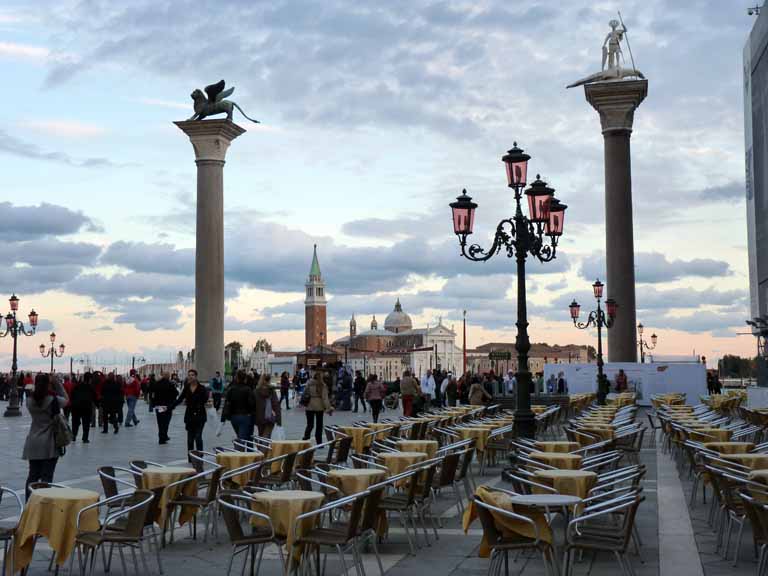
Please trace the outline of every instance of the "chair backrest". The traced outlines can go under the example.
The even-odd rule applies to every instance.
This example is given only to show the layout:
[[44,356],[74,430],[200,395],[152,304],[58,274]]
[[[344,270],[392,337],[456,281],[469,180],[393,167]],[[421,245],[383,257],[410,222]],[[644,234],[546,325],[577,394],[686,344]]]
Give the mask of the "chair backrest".
[[238,508],[250,508],[250,498],[241,492],[228,490],[222,490],[218,496],[219,508],[221,513],[231,542],[236,542],[245,538],[246,536],[241,523]]
[[437,487],[443,487],[449,486],[454,483],[459,465],[460,459],[460,453],[450,453],[445,455],[440,469],[440,473],[437,479]]
[[128,537],[137,539],[141,538],[144,529],[147,523],[148,514],[152,503],[155,498],[155,494],[151,491],[147,490],[137,490],[132,494],[127,496],[123,504],[124,510],[121,510],[121,514],[127,514],[126,524],[122,533]]
[[346,463],[349,457],[353,441],[353,437],[346,435],[340,438],[337,446],[335,459],[333,463],[336,464],[341,464]]
[[313,464],[315,452],[317,447],[312,447],[301,451],[297,454],[294,466],[294,469],[304,469],[311,468]]
[[463,456],[461,460],[461,465],[456,480],[462,480],[468,476],[472,460],[474,456],[475,450],[474,444],[473,446],[459,453],[459,454]]
[[105,498],[109,498],[117,495],[119,491],[117,485],[115,468],[111,466],[101,466],[97,470],[101,483]]
[[384,491],[384,487],[369,490],[365,500],[365,506],[360,528],[360,532],[365,532],[370,530],[376,532],[381,515],[379,508],[379,504],[383,496]]
[[501,538],[501,534],[497,528],[491,512],[486,506],[484,502],[475,496],[474,499],[474,504],[483,529],[484,535],[489,546],[493,547]]
[[280,477],[280,483],[286,483],[291,481],[292,476],[295,466],[294,467],[297,457],[298,453],[294,452],[288,454],[285,458],[282,463],[282,467]]

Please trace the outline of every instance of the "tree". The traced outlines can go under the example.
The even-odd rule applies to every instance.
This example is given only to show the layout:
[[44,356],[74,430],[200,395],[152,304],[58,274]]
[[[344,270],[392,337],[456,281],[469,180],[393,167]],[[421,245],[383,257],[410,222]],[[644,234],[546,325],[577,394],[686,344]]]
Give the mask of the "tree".
[[734,355],[724,355],[719,362],[719,370],[722,378],[750,378],[756,376],[756,364],[755,359],[749,358],[744,358]]
[[265,338],[260,338],[255,342],[253,350],[256,351],[264,351],[268,353],[272,353],[272,346]]

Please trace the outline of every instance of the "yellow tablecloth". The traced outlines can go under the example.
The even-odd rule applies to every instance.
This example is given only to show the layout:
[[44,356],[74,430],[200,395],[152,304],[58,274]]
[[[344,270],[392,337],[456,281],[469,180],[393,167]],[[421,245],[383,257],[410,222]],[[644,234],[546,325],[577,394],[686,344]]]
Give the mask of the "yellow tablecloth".
[[[559,494],[575,496],[583,499],[587,497],[591,489],[597,481],[597,474],[591,471],[575,470],[539,470],[534,472],[535,479],[540,483],[547,485],[555,489]],[[534,487],[533,493],[546,493]]]
[[433,440],[402,440],[398,442],[398,449],[403,451],[418,452],[422,452],[427,454],[428,459],[434,458],[439,447],[438,442]]
[[579,449],[580,445],[576,442],[564,441],[538,441],[534,444],[539,452],[545,452],[564,453],[573,452]]
[[[280,441],[272,441],[268,458],[273,458],[294,452],[298,452],[311,447],[313,443],[309,440],[282,440]],[[280,462],[276,462],[272,464],[272,472],[275,473],[279,472],[281,468]]]
[[582,432],[596,436],[602,440],[612,440],[614,437],[614,430],[612,426],[604,426],[593,425],[589,426],[586,426],[576,429],[581,432]]
[[547,405],[531,405],[531,411],[535,414],[540,414],[546,411],[548,407]]
[[[158,509],[158,516],[155,520],[161,527],[165,526],[169,502],[178,496],[179,492],[178,487],[171,489],[166,487],[173,483],[196,474],[195,468],[187,467],[166,466],[162,467],[149,467],[143,470],[142,475],[143,487],[148,490],[164,487]],[[179,523],[182,525],[194,516],[195,508],[182,507],[179,517]],[[189,482],[184,487],[184,495],[195,495],[197,490],[196,482]]]
[[691,440],[702,442],[729,442],[733,432],[730,430],[708,427],[703,427],[701,428],[697,428],[691,431],[690,436]]
[[355,452],[364,454],[365,448],[369,448],[372,442],[372,436],[366,438],[366,435],[370,433],[370,429],[361,427],[343,426],[338,428],[344,433],[353,438],[352,445]]
[[[286,538],[286,544],[290,552],[294,540],[294,527],[295,519],[302,514],[316,510],[322,506],[324,499],[324,495],[318,492],[297,490],[282,490],[270,492],[258,492],[253,494],[252,509],[270,517],[276,535]],[[314,521],[305,521],[299,526],[298,535],[300,537],[314,526],[319,518],[315,517]],[[254,518],[253,524],[258,526],[259,520]],[[294,560],[299,554],[293,554]]]
[[580,468],[582,460],[582,456],[574,454],[547,452],[541,452],[535,451],[530,453],[530,458],[551,466],[564,470],[577,470]]
[[[248,452],[228,451],[217,453],[216,458],[217,463],[222,466],[225,471],[229,471],[249,465],[264,459],[264,454],[258,451]],[[231,480],[238,485],[243,486],[247,484],[255,475],[255,469],[254,471],[242,473],[232,477]]]
[[336,487],[345,495],[350,495],[365,491],[372,485],[377,483],[385,479],[386,473],[384,470],[369,468],[363,469],[337,469],[331,470],[328,474],[328,483]]
[[427,454],[424,452],[395,452],[391,453],[383,453],[379,455],[383,465],[387,467],[391,475],[394,476],[404,471],[409,466],[416,463],[421,462],[427,459]]
[[[29,565],[33,555],[36,535],[45,537],[56,555],[56,563],[61,566],[69,557],[74,547],[77,532],[76,519],[81,509],[99,501],[99,494],[94,491],[70,488],[46,488],[33,491],[26,505],[19,521],[15,543],[15,569],[20,570]],[[93,509],[82,516],[80,529],[86,531],[97,531],[100,527],[98,511]]]
[[[764,484],[766,485],[763,491],[768,491],[768,469],[758,469],[753,471],[748,474],[748,479],[755,482]],[[753,490],[749,492],[754,496],[756,500],[762,503],[768,503],[768,498],[764,496],[757,491]]]
[[748,454],[743,453],[739,454],[723,454],[722,458],[726,460],[734,462],[755,470],[768,469],[768,455],[764,454]]
[[[532,508],[523,506],[512,506],[511,497],[504,493],[489,490],[487,486],[479,486],[474,495],[485,503],[495,507],[510,511],[520,515],[529,517],[537,526],[540,538],[546,542],[552,543],[552,532],[543,513]],[[495,525],[498,530],[508,537],[519,535],[529,538],[536,538],[536,533],[531,525],[499,514],[492,513]],[[469,529],[470,525],[477,519],[478,515],[474,500],[470,500],[463,517],[463,527],[466,533]],[[486,558],[490,555],[490,547],[484,534],[480,545],[479,556]]]
[[747,442],[708,442],[703,444],[705,448],[718,452],[721,454],[735,454],[746,453],[754,449],[754,444]]
[[473,438],[477,439],[475,446],[478,452],[484,452],[487,441],[490,433],[490,429],[484,428],[471,427],[469,428],[463,428],[457,429],[463,440]]

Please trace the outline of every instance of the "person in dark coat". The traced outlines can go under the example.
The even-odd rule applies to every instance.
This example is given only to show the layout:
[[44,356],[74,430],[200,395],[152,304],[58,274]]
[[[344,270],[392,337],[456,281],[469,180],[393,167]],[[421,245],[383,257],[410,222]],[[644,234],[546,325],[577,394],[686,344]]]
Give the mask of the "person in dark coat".
[[110,373],[103,384],[101,401],[104,412],[104,417],[102,425],[102,433],[107,433],[109,424],[113,424],[114,433],[117,434],[119,430],[119,423],[123,402],[123,389],[122,385],[116,378],[114,373]]
[[36,482],[52,482],[58,458],[61,454],[55,443],[53,424],[54,417],[61,411],[68,401],[67,395],[61,383],[57,381],[52,382],[48,374],[38,374],[35,379],[33,392],[27,396],[26,404],[32,420],[31,425],[24,444],[22,459],[29,461],[29,471],[26,483],[26,496],[28,500],[30,493],[30,484]]
[[248,385],[248,378],[244,370],[238,370],[231,384],[226,390],[224,404],[221,417],[222,422],[229,420],[239,440],[250,440],[253,435],[253,418],[256,402],[255,393],[252,387]]
[[159,444],[166,444],[169,440],[168,431],[172,416],[171,410],[178,396],[178,392],[176,388],[170,380],[168,373],[162,373],[160,380],[151,382],[149,391],[150,409],[155,411],[158,428]]
[[361,371],[357,370],[355,373],[355,377],[353,385],[355,402],[354,405],[354,412],[358,412],[358,403],[362,403],[362,407],[364,414],[366,411],[366,403],[364,394],[367,384],[365,379],[362,375]]
[[269,374],[264,374],[260,377],[258,385],[254,389],[255,397],[254,416],[253,420],[259,436],[266,438],[271,438],[272,431],[275,425],[282,425],[281,412],[281,403],[277,395],[275,390],[271,385],[271,378]]
[[181,394],[172,405],[173,410],[184,401],[186,404],[184,419],[185,427],[187,431],[187,446],[188,450],[203,450],[203,440],[202,436],[204,427],[207,420],[206,407],[208,400],[208,390],[197,381],[197,371],[194,369],[190,369]]
[[71,406],[72,427],[73,439],[76,440],[81,424],[83,429],[82,439],[83,443],[89,443],[89,437],[91,418],[95,401],[95,394],[94,389],[91,384],[91,372],[86,372],[82,379],[78,379],[74,384],[70,400]]

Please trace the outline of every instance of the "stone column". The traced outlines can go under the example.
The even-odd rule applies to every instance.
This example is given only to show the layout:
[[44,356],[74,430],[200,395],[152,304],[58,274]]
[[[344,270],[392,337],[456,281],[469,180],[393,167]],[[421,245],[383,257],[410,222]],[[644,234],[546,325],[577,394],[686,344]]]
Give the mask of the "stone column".
[[647,95],[647,80],[619,80],[590,83],[585,85],[586,100],[599,112],[604,139],[606,244],[606,280],[607,296],[616,300],[619,307],[615,323],[608,333],[608,362],[637,362],[636,319],[631,170],[630,137],[632,132],[634,112]]
[[224,252],[223,199],[223,170],[227,149],[232,141],[246,131],[229,120],[204,120],[200,121],[183,121],[174,123],[190,138],[196,157],[197,171],[197,206],[195,280],[195,364],[200,382],[207,382],[218,371],[224,374]]

